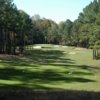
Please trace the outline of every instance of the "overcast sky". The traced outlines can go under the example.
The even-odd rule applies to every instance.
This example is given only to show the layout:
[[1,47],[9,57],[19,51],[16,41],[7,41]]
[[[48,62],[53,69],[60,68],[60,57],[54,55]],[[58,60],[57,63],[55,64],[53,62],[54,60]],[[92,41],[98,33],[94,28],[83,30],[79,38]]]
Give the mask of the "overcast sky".
[[82,9],[92,1],[94,0],[14,0],[14,2],[16,5],[18,9],[22,9],[23,10],[31,16],[36,15],[34,14],[38,14],[42,17],[46,17],[45,18],[51,19],[57,22],[57,23],[61,21],[66,21],[64,20],[69,19],[73,21],[76,19],[77,19],[78,16],[81,11],[82,13]]

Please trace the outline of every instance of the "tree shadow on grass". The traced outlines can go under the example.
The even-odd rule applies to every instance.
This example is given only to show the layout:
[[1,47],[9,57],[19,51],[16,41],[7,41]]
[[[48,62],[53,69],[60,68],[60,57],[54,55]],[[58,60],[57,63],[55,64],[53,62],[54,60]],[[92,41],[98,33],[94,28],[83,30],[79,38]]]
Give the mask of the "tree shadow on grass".
[[100,68],[95,66],[82,65],[78,66],[83,69],[89,69],[100,70]]
[[[66,57],[64,57],[66,55],[63,53],[63,51],[59,51],[59,50],[32,50],[32,51],[28,51],[27,54],[24,55],[27,56],[28,58],[31,58],[33,62],[38,62],[38,63],[41,63],[42,62],[42,63],[48,63],[49,64],[49,63],[58,63],[59,62],[59,63],[74,63],[74,61]],[[63,58],[62,58],[63,57]]]
[[65,65],[68,64],[74,64],[74,61],[73,60],[68,58],[69,57],[65,57],[65,53],[64,55],[63,51],[55,50],[31,50],[33,51],[28,51],[24,56],[20,56],[16,58],[18,59],[16,61],[13,56],[12,61],[11,59],[12,55],[10,58],[10,60],[4,60],[1,62],[0,63],[5,66],[30,66],[31,63],[37,64],[41,64],[42,66],[42,64],[47,65],[45,64],[50,65],[51,63],[51,65],[55,63],[58,64],[60,63],[64,65],[65,63]]
[[[77,82],[84,83],[91,82],[95,82],[95,80],[90,79],[82,77],[84,75],[91,75],[93,74],[89,72],[75,71],[73,74],[69,75],[69,71],[67,71],[59,72],[53,69],[50,70],[50,69],[40,71],[36,71],[32,70],[33,71],[27,70],[28,68],[26,67],[31,67],[33,70],[36,66],[38,68],[42,67],[39,65],[50,65],[55,67],[59,66],[63,67],[67,69],[68,68],[84,68],[81,66],[77,65],[76,66],[74,61],[64,56],[64,55],[63,51],[55,50],[35,50],[31,51],[25,55],[27,59],[29,58],[33,60],[29,61],[25,61],[21,60],[20,59],[16,61],[14,60],[10,61],[8,60],[0,61],[0,62],[2,66],[0,69],[0,80],[5,80],[7,83],[7,81],[12,82],[11,86],[10,83],[4,84],[6,83],[0,83],[0,88],[4,87],[11,87],[12,85],[12,89],[14,87],[19,87],[30,88],[28,87],[35,88],[39,88],[43,89],[45,88],[45,86],[42,88],[41,84],[50,84],[62,82],[67,83]],[[13,81],[18,81],[21,83],[15,84],[14,86]],[[46,87],[47,88],[49,88],[50,87]],[[33,64],[35,65],[30,65]],[[87,70],[86,68],[85,70]]]
[[[0,70],[0,80],[5,80],[13,83],[14,80],[16,82],[17,81],[21,82],[19,84],[15,84],[15,87],[23,87],[27,88],[29,87],[34,88],[38,88],[40,87],[35,87],[37,83],[37,86],[41,84],[48,84],[63,82],[67,83],[78,82],[83,83],[90,82],[94,82],[96,81],[89,79],[80,77],[76,76],[78,77],[73,76],[79,74],[81,75],[82,74],[82,75],[86,73],[81,73],[82,72],[78,73],[74,73],[76,74],[70,76],[70,75],[67,74],[66,77],[64,73],[59,73],[55,71],[51,70],[47,70],[40,72],[34,71],[36,72],[32,71],[24,71],[20,69],[10,68],[3,68],[1,69]],[[5,87],[10,86],[12,85],[9,85],[10,83],[7,84],[6,82]],[[2,88],[3,84],[1,86],[0,84],[0,88]],[[12,87],[14,86],[13,84]]]

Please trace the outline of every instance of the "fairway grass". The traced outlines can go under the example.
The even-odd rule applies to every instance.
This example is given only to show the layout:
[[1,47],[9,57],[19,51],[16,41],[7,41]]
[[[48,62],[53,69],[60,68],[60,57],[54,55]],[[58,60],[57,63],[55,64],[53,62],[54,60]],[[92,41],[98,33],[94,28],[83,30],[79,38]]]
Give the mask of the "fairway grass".
[[0,90],[1,88],[6,89],[30,89],[45,89],[47,90],[52,89],[71,90],[75,90],[94,91],[100,91],[100,60],[93,60],[92,54],[92,50],[91,49],[87,49],[72,47],[67,47],[65,48],[60,45],[58,46],[51,45],[47,45],[41,44],[42,45],[37,45],[43,47],[40,49],[34,49],[30,51],[27,51],[25,55],[17,56],[17,59],[1,59],[0,57]]

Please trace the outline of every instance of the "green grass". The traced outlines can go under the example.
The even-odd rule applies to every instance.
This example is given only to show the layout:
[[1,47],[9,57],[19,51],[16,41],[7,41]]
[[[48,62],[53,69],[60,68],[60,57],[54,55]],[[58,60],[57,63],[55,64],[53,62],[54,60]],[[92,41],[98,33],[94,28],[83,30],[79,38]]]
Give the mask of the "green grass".
[[[54,45],[40,45],[44,48],[35,50],[27,51],[26,55],[20,56],[20,59],[14,60],[15,59],[5,60],[0,60],[0,88],[16,88],[14,89],[19,88],[25,89],[23,88],[34,89],[57,89],[72,90],[76,90],[95,91],[100,91],[100,60],[93,60],[92,57],[92,50],[80,49],[75,49],[75,47],[70,47],[66,48],[61,46],[57,47],[54,47]],[[73,52],[76,54],[69,54]]]

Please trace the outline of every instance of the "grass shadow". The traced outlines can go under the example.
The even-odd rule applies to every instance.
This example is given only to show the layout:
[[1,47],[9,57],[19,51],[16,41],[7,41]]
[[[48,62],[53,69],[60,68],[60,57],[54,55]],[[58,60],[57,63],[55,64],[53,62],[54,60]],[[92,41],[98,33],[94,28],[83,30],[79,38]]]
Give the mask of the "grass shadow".
[[[80,73],[82,72],[78,73],[76,73],[78,72],[74,73],[74,75],[70,75],[66,74],[65,76],[65,73],[59,73],[55,71],[51,70],[46,70],[41,72],[35,71],[23,71],[22,69],[8,68],[4,68],[0,69],[0,80],[5,80],[10,82],[5,84],[4,83],[5,87],[10,86],[12,86],[12,89],[14,85],[16,87],[20,87],[29,88],[27,87],[36,88],[41,88],[39,87],[38,86],[38,85],[43,84],[50,84],[60,82],[70,83],[75,82],[85,83],[88,82],[95,82],[94,80],[81,77],[76,76],[78,77],[73,76],[76,75],[82,75],[86,73]],[[20,83],[18,84],[8,85],[13,81],[19,81]],[[1,89],[3,85],[0,85],[0,87]],[[43,90],[44,88],[44,87],[42,88]]]
[[[59,70],[59,72],[53,69],[47,69],[40,71],[31,70],[27,70],[29,66],[30,67],[33,69],[36,67],[40,68],[41,66],[39,65],[47,65],[56,67],[61,66],[59,67],[64,67],[65,69],[72,68],[80,68],[85,70],[89,70],[87,69],[91,66],[80,65],[76,65],[74,61],[73,60],[68,58],[68,57],[64,55],[63,51],[57,50],[35,50],[27,52],[27,54],[23,55],[27,58],[25,59],[31,59],[30,61],[22,60],[20,60],[20,59],[16,61],[16,60],[9,61],[6,60],[0,61],[0,65],[3,67],[0,67],[0,81],[2,80],[9,81],[8,84],[2,83],[1,81],[0,86],[0,88],[9,88],[13,87],[20,88],[33,88],[49,89],[49,85],[48,87],[42,86],[42,84],[50,84],[59,82],[70,83],[76,82],[83,83],[91,82],[95,82],[95,80],[89,78],[85,78],[81,76],[87,75],[91,75],[94,73],[89,72],[79,71],[75,71],[71,74],[68,73],[70,72],[66,70],[61,72]],[[19,83],[17,85],[16,83],[14,84],[16,85],[9,83],[13,81],[19,81]]]
[[[32,59],[34,63],[35,62],[42,63],[40,62],[44,63],[43,62],[48,64],[51,63],[74,63],[74,61],[70,59],[69,60],[66,56],[65,58],[64,55],[63,51],[57,50],[31,50],[33,51],[28,51],[27,54],[24,55]],[[62,57],[63,57],[63,58],[62,59]]]

